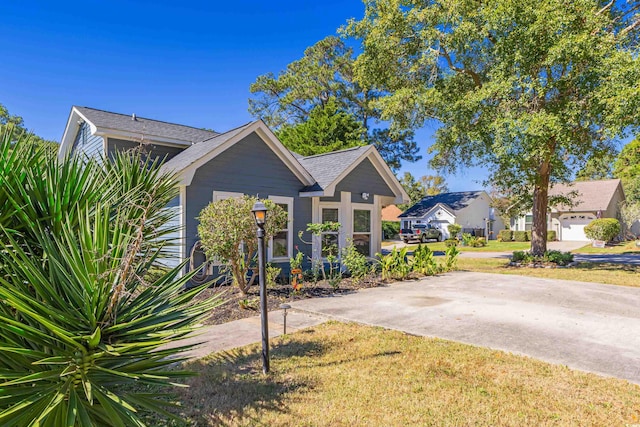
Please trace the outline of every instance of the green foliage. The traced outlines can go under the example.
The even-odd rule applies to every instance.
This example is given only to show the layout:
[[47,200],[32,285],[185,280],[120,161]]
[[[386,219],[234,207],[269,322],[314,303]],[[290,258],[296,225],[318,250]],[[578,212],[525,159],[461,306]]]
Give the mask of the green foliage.
[[30,133],[25,126],[24,121],[22,117],[10,114],[6,107],[0,103],[0,134],[6,134],[7,131],[12,133],[13,142],[22,137],[22,141],[28,141],[28,142],[44,149],[48,154],[53,155],[57,152],[59,145],[57,142],[44,139],[36,135]]
[[412,266],[408,258],[408,248],[406,247],[398,250],[394,247],[391,253],[383,256],[379,254],[378,255],[382,279],[387,280],[391,279],[394,280],[404,280],[409,276],[412,270]]
[[574,256],[569,252],[563,252],[556,250],[547,250],[543,258],[544,261],[554,263],[561,266],[565,266],[573,262]]
[[600,219],[596,219],[592,221],[587,225],[584,228],[585,235],[590,239],[595,240],[599,240],[607,242],[612,240],[621,233],[621,224],[616,218],[602,218]]
[[173,268],[162,267],[167,235],[175,230],[167,225],[176,213],[164,208],[179,193],[173,176],[159,174],[159,166],[134,155],[117,155],[112,163],[73,158],[60,161],[51,157],[47,148],[34,144],[23,134],[17,137],[6,129],[0,140],[0,309],[0,424],[6,426],[40,425],[44,426],[141,425],[140,410],[151,411],[168,417],[166,395],[140,392],[140,385],[168,386],[190,373],[171,368],[191,346],[167,348],[168,344],[189,334],[216,303],[212,301],[192,301],[204,288],[183,290],[192,275],[179,275],[184,264]]
[[366,2],[364,19],[352,20],[343,32],[359,39],[363,50],[354,65],[356,80],[364,87],[378,87],[383,95],[374,101],[384,118],[392,121],[392,128],[418,128],[428,120],[437,119],[442,125],[436,132],[432,165],[448,172],[480,165],[490,172],[490,180],[503,191],[521,198],[534,196],[536,233],[532,250],[541,256],[546,246],[546,212],[549,183],[570,180],[573,171],[583,165],[587,159],[600,157],[615,147],[615,139],[639,127],[640,107],[637,8],[629,8],[625,2],[612,2],[603,8],[605,2],[589,1],[572,2],[570,7],[562,0],[491,2],[481,4],[460,0],[429,2],[413,0],[376,0]]
[[455,224],[448,224],[447,227],[449,233],[451,238],[456,238],[461,231],[462,230],[462,226],[454,223]]
[[446,239],[444,242],[446,247],[455,246],[457,246],[459,242],[457,239]]
[[621,179],[623,186],[627,202],[630,203],[640,202],[640,138],[635,138],[634,140],[625,145],[615,161],[614,170],[615,176]]
[[621,219],[625,227],[625,232],[628,238],[633,238],[637,237],[631,233],[631,229],[634,224],[635,223],[640,220],[640,201],[636,202],[624,202],[620,208]]
[[296,251],[296,255],[294,257],[290,258],[290,269],[293,270],[302,269],[302,266],[304,258],[304,254],[300,251],[299,251],[297,246],[295,247]]
[[281,142],[289,149],[303,156],[307,156],[335,151],[365,145],[364,135],[365,129],[353,116],[339,109],[335,99],[330,99],[326,104],[316,106],[310,111],[307,119],[301,123],[283,125],[276,133]]
[[267,287],[273,288],[277,286],[277,280],[281,273],[282,269],[276,265],[267,262],[265,271],[266,275],[265,279]]
[[399,205],[400,210],[406,210],[426,196],[440,194],[449,191],[443,177],[439,175],[431,175],[423,176],[416,180],[414,176],[409,172],[404,172],[403,176],[398,180],[410,197],[410,203],[403,205]]
[[474,237],[469,233],[462,233],[462,237],[461,235],[462,241],[462,246],[471,246],[470,244],[471,242]]
[[445,271],[451,271],[457,269],[457,262],[458,256],[460,252],[455,245],[447,247],[445,253],[445,257],[443,269]]
[[382,229],[383,239],[392,239],[398,237],[400,232],[400,222],[394,221],[382,221]]
[[508,242],[513,241],[513,231],[511,230],[500,230],[497,239],[500,241],[504,242]]
[[[277,130],[291,128],[295,129],[300,124],[310,121],[317,122],[294,132],[297,147],[304,147],[305,143],[314,150],[319,146],[326,150],[325,143],[317,138],[328,133],[333,145],[337,143],[336,134],[345,134],[350,136],[341,142],[345,144],[349,141],[354,145],[373,144],[391,168],[398,169],[402,161],[415,161],[420,159],[413,131],[406,129],[401,129],[391,132],[387,129],[378,109],[373,106],[373,102],[380,96],[378,91],[355,82],[353,72],[354,57],[352,48],[347,47],[342,39],[334,36],[329,36],[306,49],[302,58],[291,63],[276,76],[272,73],[259,76],[249,89],[253,96],[249,101],[249,112],[254,116],[263,119],[268,125]],[[325,109],[331,101],[335,103],[335,109],[340,118],[310,119],[313,113],[330,115]],[[331,133],[327,132],[325,126],[335,127],[336,132]],[[359,134],[358,144],[351,138]],[[290,139],[289,135],[283,135],[283,139]]]
[[525,242],[529,241],[529,237],[528,236],[527,231],[513,231],[513,240],[516,242]]
[[605,153],[599,153],[588,159],[583,168],[578,171],[575,180],[578,181],[585,181],[610,179],[614,177],[614,162],[617,154],[612,147],[608,147]]
[[548,230],[547,233],[547,241],[556,241],[557,239],[557,234],[555,230]]
[[348,239],[348,243],[346,247],[341,250],[341,261],[343,265],[348,271],[352,278],[357,281],[362,279],[372,271],[372,269],[365,256],[359,252],[353,243],[352,239]]
[[563,252],[555,250],[550,250],[545,252],[543,256],[534,256],[531,252],[519,251],[514,251],[511,258],[511,262],[518,263],[528,264],[533,263],[553,263],[561,266],[565,266],[573,262],[574,256],[569,252]]
[[433,255],[433,252],[429,249],[427,245],[421,245],[420,243],[414,251],[414,255],[412,267],[413,271],[423,275],[428,276],[434,275],[440,273],[442,270],[441,266],[437,263]]
[[469,233],[463,233],[462,236],[462,246],[473,247],[482,247],[487,245],[486,241],[484,238],[480,238],[475,236],[473,236]]
[[[198,233],[206,256],[210,259],[222,259],[227,261],[235,283],[243,294],[247,293],[249,287],[246,277],[257,250],[256,224],[252,210],[254,203],[258,201],[257,197],[245,196],[241,198],[231,198],[210,203],[200,213],[199,218]],[[268,210],[265,226],[265,240],[268,241],[286,226],[287,216],[285,211],[270,200],[262,200]]]

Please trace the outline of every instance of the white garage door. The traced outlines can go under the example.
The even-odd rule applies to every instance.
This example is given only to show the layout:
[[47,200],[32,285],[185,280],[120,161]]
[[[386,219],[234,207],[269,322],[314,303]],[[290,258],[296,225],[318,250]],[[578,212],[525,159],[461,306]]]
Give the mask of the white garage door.
[[589,215],[569,215],[561,219],[562,228],[561,233],[561,239],[564,241],[590,241],[584,234],[584,227],[592,221],[596,217]]

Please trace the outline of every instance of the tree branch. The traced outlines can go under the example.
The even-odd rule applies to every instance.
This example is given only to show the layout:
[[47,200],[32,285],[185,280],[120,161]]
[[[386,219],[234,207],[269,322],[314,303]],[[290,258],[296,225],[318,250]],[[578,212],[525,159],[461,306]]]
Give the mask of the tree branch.
[[476,73],[468,69],[462,68],[455,66],[449,54],[445,48],[441,46],[440,49],[444,58],[445,58],[450,68],[455,71],[459,73],[466,74],[472,77],[474,83],[478,88],[482,87],[480,76]]
[[596,13],[596,16],[600,15],[609,9],[614,5],[615,1],[616,0],[611,0],[611,2],[606,5]]

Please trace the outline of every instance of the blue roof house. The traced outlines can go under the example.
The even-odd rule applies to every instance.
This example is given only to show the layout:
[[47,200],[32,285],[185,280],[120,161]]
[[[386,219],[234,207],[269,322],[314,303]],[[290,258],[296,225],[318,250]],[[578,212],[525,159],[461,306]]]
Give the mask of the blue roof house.
[[[269,244],[268,259],[286,269],[296,246],[309,257],[320,257],[322,240],[316,237],[309,246],[298,239],[298,230],[306,230],[307,224],[328,221],[338,221],[343,225],[335,238],[342,248],[352,238],[360,252],[371,257],[380,251],[382,237],[381,222],[381,209],[390,204],[407,202],[409,198],[374,146],[364,146],[315,156],[303,157],[286,149],[269,128],[260,119],[221,133],[182,125],[84,107],[73,106],[61,142],[59,156],[72,154],[107,158],[117,151],[138,148],[150,156],[164,159],[163,168],[179,175],[180,195],[173,203],[177,210],[176,221],[182,226],[181,243],[176,252],[175,263],[189,257],[198,240],[196,218],[204,207],[212,201],[246,194],[271,199],[282,206],[288,213],[288,226]],[[306,232],[304,240],[312,240]]]

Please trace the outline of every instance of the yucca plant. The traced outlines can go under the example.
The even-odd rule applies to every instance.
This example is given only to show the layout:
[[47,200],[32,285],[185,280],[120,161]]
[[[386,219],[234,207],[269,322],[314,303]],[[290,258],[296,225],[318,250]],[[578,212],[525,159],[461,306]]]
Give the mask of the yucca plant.
[[174,231],[168,224],[172,213],[164,207],[177,195],[173,177],[159,174],[158,165],[133,154],[120,154],[113,161],[71,158],[59,161],[44,150],[30,144],[26,136],[16,138],[8,132],[0,139],[0,426],[113,426],[144,425],[140,413],[145,410],[168,416],[166,396],[141,392],[140,385],[169,386],[189,373],[170,365],[182,360],[180,355],[190,347],[180,346],[169,349],[168,344],[187,335],[218,301],[211,300],[193,304],[193,299],[202,289],[183,290],[191,275],[179,275],[182,267],[166,268],[150,282],[148,271],[162,263],[166,237]]

